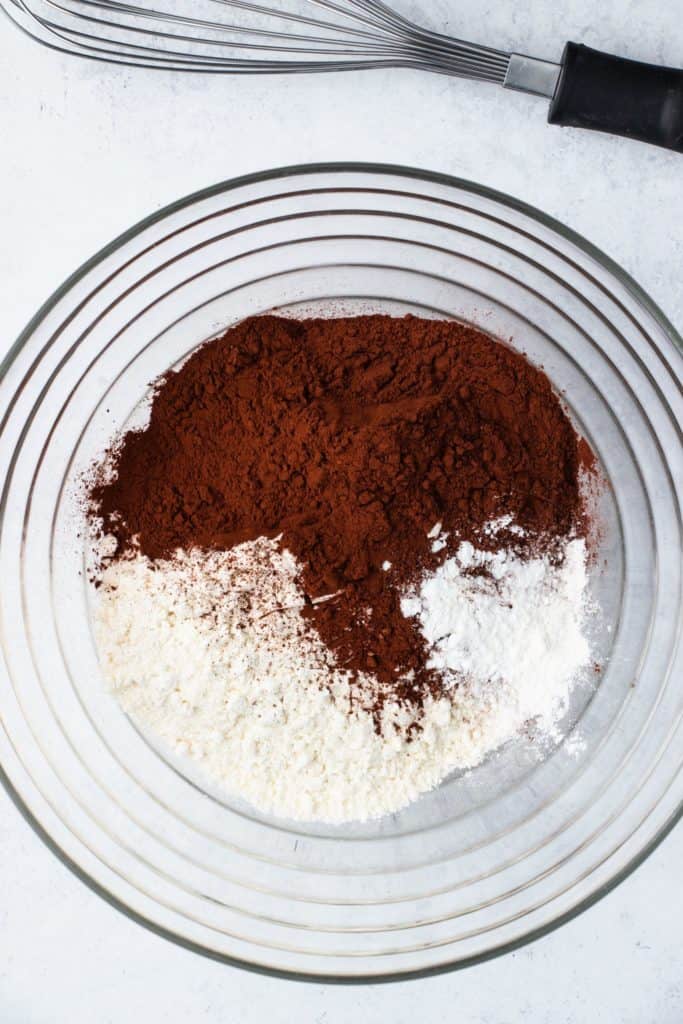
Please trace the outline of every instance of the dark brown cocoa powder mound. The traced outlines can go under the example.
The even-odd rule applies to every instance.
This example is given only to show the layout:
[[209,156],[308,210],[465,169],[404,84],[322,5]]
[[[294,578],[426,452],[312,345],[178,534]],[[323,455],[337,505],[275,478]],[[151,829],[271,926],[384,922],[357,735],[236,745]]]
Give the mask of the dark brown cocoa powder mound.
[[[481,546],[499,546],[514,539],[503,534],[487,541],[479,532],[488,521],[507,514],[527,532],[519,547],[565,536],[580,524],[579,441],[546,376],[519,354],[476,330],[451,322],[377,316],[297,321],[268,316],[249,319],[197,350],[178,372],[169,373],[157,386],[148,427],[125,435],[113,454],[116,479],[93,486],[91,504],[117,542],[117,557],[136,549],[153,559],[168,558],[178,548],[224,549],[258,536],[278,536],[301,562],[310,620],[344,669],[373,672],[379,684],[378,708],[388,695],[417,703],[438,685],[425,668],[425,648],[413,621],[402,617],[399,604],[401,590],[435,560],[427,534],[439,522],[450,537],[440,559],[466,538]],[[331,593],[335,598],[318,604],[312,602]]]

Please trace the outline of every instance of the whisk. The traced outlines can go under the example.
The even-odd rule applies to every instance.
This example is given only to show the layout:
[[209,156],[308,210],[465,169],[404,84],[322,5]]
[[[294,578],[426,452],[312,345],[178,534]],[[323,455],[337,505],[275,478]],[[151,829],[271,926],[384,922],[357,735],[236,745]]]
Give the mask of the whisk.
[[0,0],[7,15],[30,36],[52,49],[100,61],[140,68],[159,68],[179,72],[226,74],[257,74],[346,71],[385,68],[412,68],[497,84],[551,99],[548,121],[624,135],[683,152],[683,71],[623,59],[569,42],[559,63],[472,43],[423,27],[380,0],[269,0],[268,4],[243,0],[149,0],[154,6],[117,0]]

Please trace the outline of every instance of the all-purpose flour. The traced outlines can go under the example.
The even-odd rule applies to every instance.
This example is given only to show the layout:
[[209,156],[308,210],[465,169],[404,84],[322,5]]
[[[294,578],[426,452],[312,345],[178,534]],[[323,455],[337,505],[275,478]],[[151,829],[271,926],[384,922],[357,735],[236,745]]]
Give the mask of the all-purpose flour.
[[[207,778],[264,811],[292,818],[338,822],[375,817],[397,810],[436,785],[453,770],[475,767],[490,751],[515,736],[531,718],[549,731],[564,708],[571,685],[589,665],[590,651],[584,635],[586,554],[583,540],[568,541],[560,565],[545,557],[521,560],[507,550],[488,555],[465,543],[402,602],[403,614],[416,617],[429,648],[430,664],[443,675],[447,693],[439,699],[428,698],[422,712],[386,704],[379,735],[374,728],[372,713],[351,697],[350,682],[302,615],[303,597],[296,560],[276,542],[262,538],[216,554],[197,550],[152,564],[140,554],[114,563],[104,572],[97,598],[96,637],[105,676],[126,712],[178,752],[199,762]],[[366,676],[355,683],[370,694],[375,681]],[[421,729],[410,730],[419,712]]]

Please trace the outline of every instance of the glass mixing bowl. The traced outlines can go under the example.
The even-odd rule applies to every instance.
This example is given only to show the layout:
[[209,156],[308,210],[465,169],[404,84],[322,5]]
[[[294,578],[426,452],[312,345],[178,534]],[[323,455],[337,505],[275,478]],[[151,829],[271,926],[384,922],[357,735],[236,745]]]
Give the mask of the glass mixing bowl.
[[[7,788],[36,831],[79,877],[126,914],[169,939],[226,961],[286,975],[337,980],[376,980],[462,966],[511,949],[575,915],[617,884],[652,850],[680,816],[683,798],[683,691],[677,642],[681,623],[682,341],[657,308],[617,266],[567,229],[518,202],[465,182],[402,168],[332,165],[283,169],[222,184],[175,203],[131,229],[83,266],[47,302],[21,336],[2,367],[0,579],[2,647],[0,756]],[[450,779],[401,813],[370,823],[332,828],[269,818],[217,791],[137,730],[104,687],[92,639],[84,545],[74,495],[81,472],[123,426],[135,421],[152,381],[225,325],[274,307],[297,313],[374,311],[456,317],[506,340],[544,367],[598,456],[608,484],[602,497],[603,537],[590,585],[602,608],[592,635],[597,658],[605,664],[595,685],[578,688],[563,724],[564,740],[544,753],[520,738],[473,771]]]

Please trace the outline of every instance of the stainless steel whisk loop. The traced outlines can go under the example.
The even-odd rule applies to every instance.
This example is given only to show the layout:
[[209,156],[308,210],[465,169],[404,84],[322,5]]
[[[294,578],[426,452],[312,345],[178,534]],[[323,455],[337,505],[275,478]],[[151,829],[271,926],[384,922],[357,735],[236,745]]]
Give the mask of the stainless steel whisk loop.
[[549,99],[548,123],[620,135],[683,153],[683,69],[646,64],[596,50],[579,43],[566,42],[560,63],[472,43],[424,27],[394,8],[406,0],[153,0],[0,0],[0,8],[30,36],[54,49],[100,61],[136,67],[219,74],[262,74],[360,70],[376,68],[409,68],[489,82]]
[[50,48],[98,60],[131,66],[211,73],[252,74],[354,70],[384,67],[408,67],[504,84],[511,55],[422,28],[379,0],[275,0],[268,4],[237,0],[156,0],[159,6],[144,6],[119,0],[0,0],[10,18],[32,37]]

